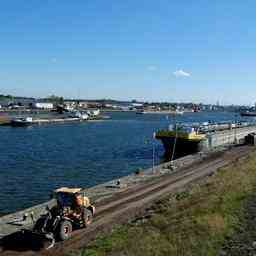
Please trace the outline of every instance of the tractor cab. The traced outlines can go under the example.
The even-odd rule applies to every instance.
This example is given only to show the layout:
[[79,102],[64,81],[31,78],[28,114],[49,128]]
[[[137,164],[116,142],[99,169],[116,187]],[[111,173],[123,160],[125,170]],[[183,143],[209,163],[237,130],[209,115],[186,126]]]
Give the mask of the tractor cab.
[[[63,188],[56,189],[53,194],[53,196],[57,201],[59,207],[64,208],[76,209],[78,207],[89,207],[91,206],[89,198],[85,196],[85,195],[84,191],[83,193],[81,188],[73,188],[61,187]],[[94,215],[94,207],[92,207],[93,208],[92,210]]]
[[49,210],[47,214],[42,216],[37,222],[33,230],[40,233],[53,234],[54,239],[56,238],[59,240],[66,240],[70,238],[73,230],[76,229],[86,227],[90,224],[95,213],[95,208],[90,202],[89,198],[85,196],[85,194],[81,188],[72,188],[62,187],[53,191],[53,198],[55,198],[57,202],[56,206]]
[[69,218],[75,223],[77,224],[77,220],[79,220],[82,225],[86,226],[91,223],[93,215],[95,214],[95,207],[91,204],[89,199],[82,190],[81,188],[74,188],[62,187],[60,188],[55,190],[53,194],[53,196],[57,201],[57,209],[61,212],[64,217]]

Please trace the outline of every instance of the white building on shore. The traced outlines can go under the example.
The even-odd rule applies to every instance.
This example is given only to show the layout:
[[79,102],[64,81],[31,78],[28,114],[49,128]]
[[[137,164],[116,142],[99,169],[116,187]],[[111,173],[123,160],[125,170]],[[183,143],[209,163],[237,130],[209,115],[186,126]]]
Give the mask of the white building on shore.
[[33,107],[37,109],[53,109],[54,105],[53,107],[53,103],[47,102],[37,102],[33,104]]

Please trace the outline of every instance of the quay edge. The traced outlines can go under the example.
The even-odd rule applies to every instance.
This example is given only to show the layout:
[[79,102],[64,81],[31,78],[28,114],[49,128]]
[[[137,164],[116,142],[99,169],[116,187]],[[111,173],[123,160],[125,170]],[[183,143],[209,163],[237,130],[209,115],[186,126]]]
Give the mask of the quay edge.
[[[182,158],[177,159],[171,163],[167,162],[142,171],[142,172],[138,174],[134,173],[130,175],[114,180],[101,184],[95,186],[84,190],[86,194],[91,200],[96,205],[104,200],[107,200],[116,194],[124,191],[144,182],[159,178],[166,174],[173,173],[178,171],[182,168],[185,168],[197,162],[200,162],[213,154],[207,154],[203,155],[198,153],[199,154],[188,155]],[[37,205],[31,207],[23,210],[0,217],[0,247],[1,245],[1,239],[8,236],[20,231],[23,229],[32,229],[34,224],[38,220],[41,215],[46,213],[47,205],[50,209],[56,205],[56,200],[52,199],[44,203]],[[119,181],[121,185],[117,187],[117,181]]]

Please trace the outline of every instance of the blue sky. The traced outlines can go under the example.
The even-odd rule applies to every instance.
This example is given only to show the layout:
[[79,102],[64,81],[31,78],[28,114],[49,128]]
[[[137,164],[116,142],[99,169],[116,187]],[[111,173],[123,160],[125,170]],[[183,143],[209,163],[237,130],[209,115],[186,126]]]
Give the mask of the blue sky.
[[256,2],[252,0],[239,1],[229,0],[202,1],[188,0],[181,1],[177,0],[131,0],[127,1],[113,0],[43,0],[12,0],[0,2],[0,93],[40,97],[55,94],[67,97],[133,99],[167,101],[189,101],[214,103],[218,100],[225,104],[235,103],[244,104],[251,104],[255,102],[256,70],[256,26],[255,16]]

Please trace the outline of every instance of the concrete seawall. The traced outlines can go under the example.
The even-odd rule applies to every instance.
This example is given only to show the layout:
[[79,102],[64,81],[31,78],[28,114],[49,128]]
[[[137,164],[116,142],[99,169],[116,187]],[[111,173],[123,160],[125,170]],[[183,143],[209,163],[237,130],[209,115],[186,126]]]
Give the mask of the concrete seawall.
[[224,145],[231,144],[243,143],[245,139],[246,136],[251,133],[256,133],[256,126],[252,126],[250,127],[237,128],[235,129],[227,130],[207,135],[206,147],[209,149],[210,148],[212,148]]
[[[151,180],[156,179],[171,172],[176,172],[182,168],[201,161],[211,155],[204,154],[206,155],[199,154],[190,155],[176,160],[171,163],[171,162],[164,163],[153,168],[142,170],[136,174],[136,173],[98,185],[84,190],[86,194],[91,200],[92,202],[97,204],[103,200],[110,198],[115,194],[126,190],[131,187]],[[57,203],[54,199],[49,201],[23,210],[15,213],[10,214],[0,217],[0,238],[11,234],[19,231],[22,229],[30,229],[34,224],[39,217],[46,212],[46,207],[52,208]],[[117,183],[118,180],[120,184]]]

